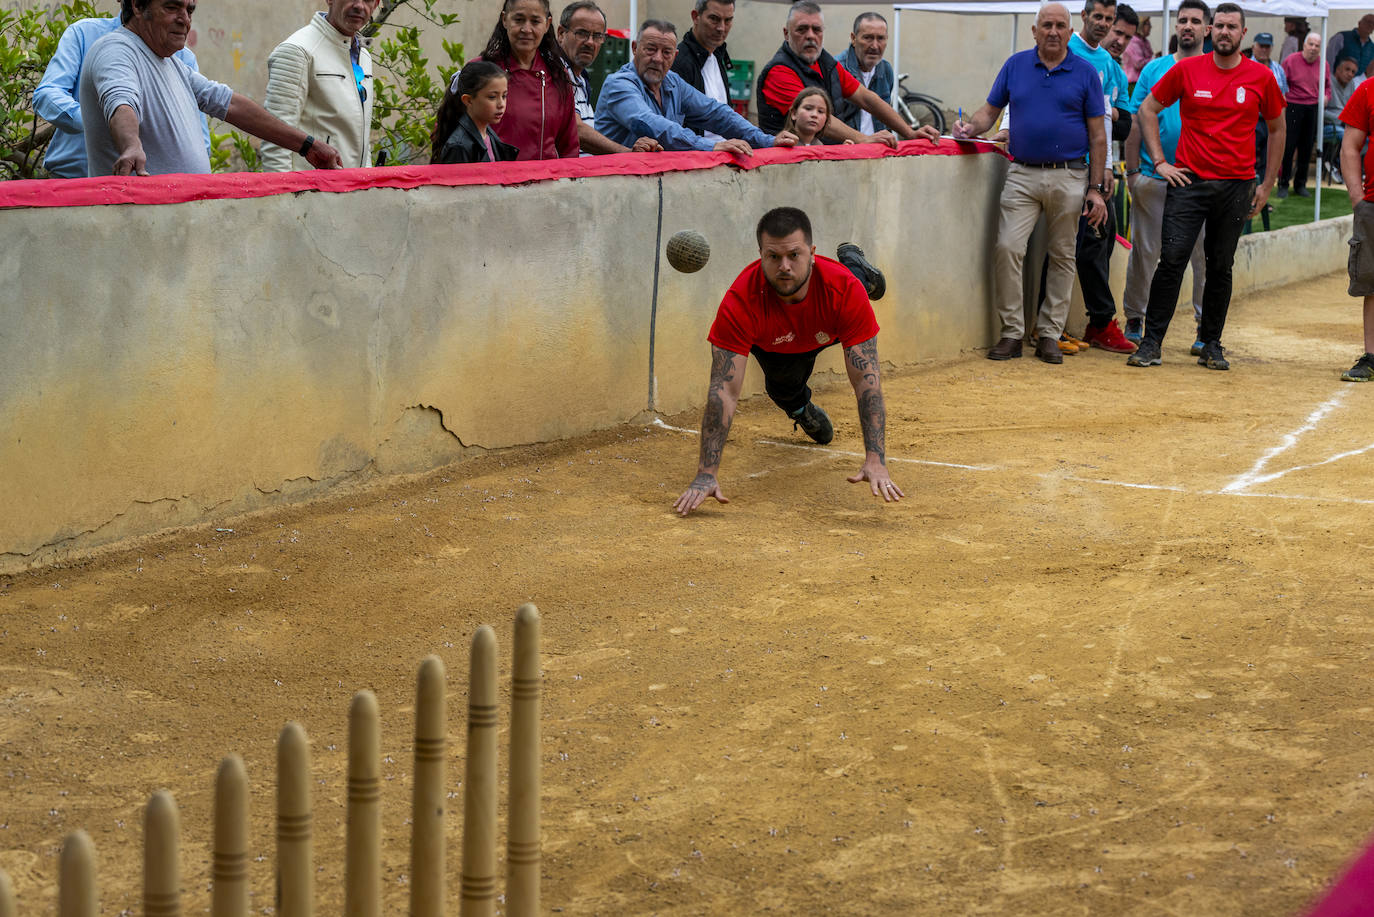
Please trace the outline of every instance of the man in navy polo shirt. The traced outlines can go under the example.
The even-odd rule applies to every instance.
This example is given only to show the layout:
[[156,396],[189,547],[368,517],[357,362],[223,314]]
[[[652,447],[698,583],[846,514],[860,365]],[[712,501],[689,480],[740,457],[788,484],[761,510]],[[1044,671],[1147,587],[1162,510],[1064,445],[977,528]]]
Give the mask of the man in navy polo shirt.
[[960,140],[980,135],[996,123],[1003,108],[1009,106],[1014,125],[1009,144],[1012,161],[1004,186],[996,252],[995,306],[1001,325],[1000,340],[987,352],[988,359],[1005,360],[1022,356],[1024,333],[1022,270],[1028,237],[1043,212],[1048,224],[1050,265],[1046,278],[1045,300],[1036,323],[1036,356],[1048,364],[1063,363],[1059,342],[1068,313],[1075,269],[1075,244],[1080,214],[1093,226],[1102,226],[1107,217],[1104,181],[1106,154],[1105,107],[1101,80],[1089,62],[1068,53],[1070,18],[1066,6],[1051,2],[1040,9],[1033,31],[1036,48],[1011,55],[1003,65],[983,106],[966,121],[956,121],[952,134]]

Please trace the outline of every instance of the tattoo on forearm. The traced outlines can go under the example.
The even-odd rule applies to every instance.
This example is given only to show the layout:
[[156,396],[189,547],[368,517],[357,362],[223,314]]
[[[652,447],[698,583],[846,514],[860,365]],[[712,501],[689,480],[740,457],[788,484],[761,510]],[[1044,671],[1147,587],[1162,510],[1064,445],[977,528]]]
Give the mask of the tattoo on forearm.
[[871,388],[862,392],[858,398],[858,408],[866,451],[876,453],[881,461],[885,464],[885,407],[881,389]]
[[733,354],[720,348],[713,348],[712,366],[706,406],[703,415],[701,435],[700,464],[703,469],[718,469],[732,418],[726,418],[722,394],[727,384],[734,379]]
[[856,371],[862,375],[863,380],[867,385],[876,386],[879,381],[879,363],[877,351],[876,336],[853,347],[847,348],[845,352],[848,363]]

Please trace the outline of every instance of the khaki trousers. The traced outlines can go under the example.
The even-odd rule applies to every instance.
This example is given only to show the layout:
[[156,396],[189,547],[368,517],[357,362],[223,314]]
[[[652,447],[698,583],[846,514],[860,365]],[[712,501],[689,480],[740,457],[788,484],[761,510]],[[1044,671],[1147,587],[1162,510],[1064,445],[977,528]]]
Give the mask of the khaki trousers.
[[[1168,185],[1165,181],[1141,174],[1131,190],[1131,236],[1132,248],[1127,270],[1123,304],[1127,318],[1142,319],[1146,314],[1151,283],[1159,261],[1160,254],[1164,206]],[[1205,278],[1204,231],[1199,237],[1191,254],[1192,284],[1192,300],[1196,322],[1200,320]]]
[[1026,338],[1022,278],[1028,239],[1041,215],[1045,216],[1048,233],[1049,268],[1046,278],[1046,295],[1036,323],[1036,336],[1058,340],[1068,315],[1075,272],[1076,235],[1086,189],[1087,169],[1054,169],[1028,167],[1012,162],[1004,186],[995,255],[996,280],[995,306],[1001,326],[1001,337]]

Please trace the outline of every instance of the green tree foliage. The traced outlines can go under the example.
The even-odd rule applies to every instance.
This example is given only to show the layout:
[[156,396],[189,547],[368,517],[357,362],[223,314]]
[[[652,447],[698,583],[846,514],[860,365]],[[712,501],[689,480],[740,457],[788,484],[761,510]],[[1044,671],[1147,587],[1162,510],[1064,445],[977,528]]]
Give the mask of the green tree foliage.
[[32,96],[66,28],[75,20],[98,16],[97,11],[89,0],[73,0],[51,9],[33,8],[20,11],[0,9],[0,178],[8,179],[48,177],[41,167],[42,159],[55,130],[32,110]]
[[[386,153],[388,164],[397,165],[428,162],[435,117],[446,87],[464,61],[462,44],[443,39],[441,44],[448,61],[438,66],[438,80],[434,79],[428,60],[420,48],[420,28],[412,26],[396,27],[393,36],[373,42],[374,86],[373,132],[375,148]],[[375,38],[395,10],[409,7],[414,14],[443,30],[459,21],[456,15],[435,12],[436,0],[384,0],[364,34]]]

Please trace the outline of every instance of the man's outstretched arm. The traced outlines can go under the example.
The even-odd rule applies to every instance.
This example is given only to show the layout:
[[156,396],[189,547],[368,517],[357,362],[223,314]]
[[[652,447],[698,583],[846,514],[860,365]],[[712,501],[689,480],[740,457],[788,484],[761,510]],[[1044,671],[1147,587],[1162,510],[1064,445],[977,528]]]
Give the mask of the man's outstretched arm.
[[899,500],[904,494],[890,478],[885,462],[885,406],[881,388],[880,369],[875,336],[857,345],[845,348],[846,368],[856,396],[866,455],[864,462],[858,474],[848,478],[850,484],[868,480],[874,495],[890,502]]
[[728,434],[741,392],[747,357],[712,345],[712,365],[706,405],[701,426],[701,440],[699,462],[696,477],[673,506],[684,517],[710,497],[722,503],[728,502],[721,491],[716,478]]

